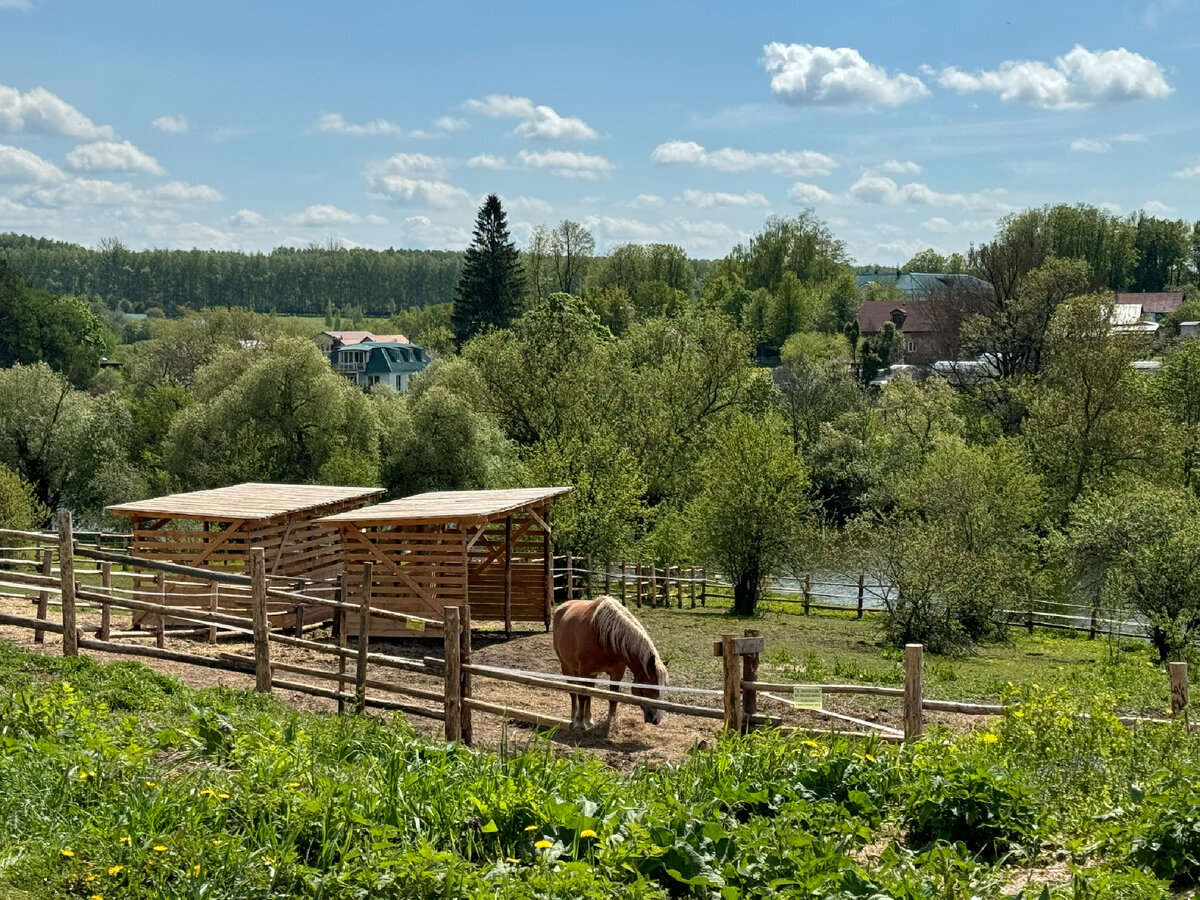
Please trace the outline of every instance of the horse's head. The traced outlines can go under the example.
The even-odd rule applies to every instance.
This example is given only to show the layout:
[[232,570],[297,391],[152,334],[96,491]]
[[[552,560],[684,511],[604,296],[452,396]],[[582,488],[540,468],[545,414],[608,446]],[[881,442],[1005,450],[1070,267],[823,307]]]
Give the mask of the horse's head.
[[[667,683],[668,674],[665,666],[657,656],[651,656],[646,667],[645,683],[659,685],[655,688],[633,688],[632,693],[637,696],[662,700],[665,693],[663,689]],[[660,724],[665,714],[663,710],[647,708],[643,708],[645,722],[655,725]]]

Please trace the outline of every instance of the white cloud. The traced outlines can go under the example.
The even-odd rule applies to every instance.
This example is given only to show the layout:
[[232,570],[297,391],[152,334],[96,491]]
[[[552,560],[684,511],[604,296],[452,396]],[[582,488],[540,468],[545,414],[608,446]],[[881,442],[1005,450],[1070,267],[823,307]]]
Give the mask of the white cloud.
[[239,249],[234,236],[230,233],[199,222],[188,222],[188,223],[164,225],[151,225],[147,227],[147,235],[158,240],[166,240],[172,242],[177,249],[186,250],[196,248],[232,251]]
[[145,153],[127,140],[122,142],[104,141],[78,145],[65,156],[67,164],[72,170],[90,172],[130,172],[154,175],[163,175],[165,171],[155,158]]
[[17,88],[0,85],[0,133],[16,134],[20,133],[69,136],[91,139],[113,140],[116,134],[110,126],[98,126],[73,106],[41,87],[37,87],[24,94]]
[[1148,138],[1144,134],[1136,133],[1124,133],[1115,136],[1112,140],[1115,142],[1130,143],[1142,143],[1147,142]]
[[630,205],[636,208],[641,208],[648,209],[661,207],[665,201],[663,197],[658,195],[643,193],[634,198]]
[[697,208],[729,207],[740,208],[764,208],[770,205],[766,197],[759,192],[749,191],[739,194],[724,192],[707,192],[694,189],[685,189],[680,196],[681,202]]
[[460,249],[465,247],[470,239],[470,234],[459,226],[435,223],[426,216],[418,215],[401,220],[397,227],[404,243],[430,249]]
[[1077,44],[1072,50],[1049,63],[1028,60],[1005,61],[995,70],[978,70],[972,74],[952,67],[941,70],[939,81],[942,86],[960,92],[987,91],[997,93],[1003,101],[1048,109],[1072,109],[1137,100],[1163,98],[1172,91],[1159,64],[1125,48],[1093,52]]
[[661,227],[631,218],[592,215],[585,218],[582,223],[589,230],[612,242],[627,242],[654,241],[662,239],[664,235]]
[[446,169],[446,163],[444,159],[417,153],[397,153],[383,162],[373,166],[370,170],[373,174],[384,175],[404,175],[409,176],[422,175],[431,176],[442,175]]
[[248,228],[255,228],[262,227],[266,221],[265,217],[253,210],[247,208],[243,208],[234,213],[229,219],[230,224],[241,227]]
[[454,132],[463,130],[469,127],[469,123],[467,120],[450,116],[442,116],[433,123],[434,128],[439,131],[446,132]]
[[1151,216],[1161,217],[1173,212],[1173,208],[1161,202],[1154,200],[1150,200],[1142,205],[1142,210],[1147,214]]
[[377,226],[385,225],[389,224],[389,220],[386,217],[375,214],[368,214],[363,217],[362,220],[365,224]]
[[473,197],[467,191],[440,180],[413,178],[401,175],[367,174],[367,181],[371,195],[398,205],[407,205],[446,209],[467,206],[473,202]]
[[553,174],[560,177],[592,180],[607,176],[615,167],[610,161],[600,156],[571,151],[554,150],[542,152],[522,150],[517,153],[516,161],[524,168],[548,168]]
[[492,117],[516,118],[521,120],[514,130],[514,134],[535,140],[585,140],[597,138],[596,132],[580,118],[560,116],[553,108],[543,105],[535,105],[530,98],[502,95],[489,95],[481,100],[477,99],[467,100],[464,105],[467,109]]
[[241,138],[254,133],[256,129],[247,126],[234,124],[218,127],[208,134],[208,138],[209,142],[216,143],[222,143]]
[[893,180],[885,176],[868,173],[860,177],[848,190],[850,196],[862,202],[892,206],[941,206],[976,209],[981,208],[994,208],[998,206],[1000,198],[1005,192],[1001,189],[993,189],[968,194],[960,193],[943,193],[930,188],[925,184],[915,182],[899,185]]
[[13,146],[0,144],[0,181],[12,181],[24,183],[49,183],[62,180],[65,176],[56,165],[26,149]]
[[901,161],[902,160],[891,159],[877,166],[872,167],[874,171],[881,172],[887,174],[919,174],[921,171],[921,166],[914,162],[909,160]]
[[301,212],[290,216],[288,220],[290,224],[305,226],[324,226],[346,224],[357,224],[361,218],[356,214],[328,204],[318,204],[309,206]]
[[504,203],[511,211],[541,216],[550,216],[553,211],[551,204],[537,197],[519,195],[512,197],[503,197]]
[[943,217],[933,217],[921,223],[921,228],[927,231],[938,233],[949,233],[955,230],[955,228],[950,221]]
[[218,202],[223,199],[222,195],[212,187],[200,184],[192,184],[180,181],[173,181],[159,186],[153,190],[155,196],[166,200],[183,203],[202,202]]
[[482,168],[494,170],[503,170],[508,168],[508,162],[502,157],[485,153],[481,153],[471,158],[467,162],[467,166],[475,168]]
[[25,11],[29,10],[31,7],[30,0],[0,0],[0,9],[17,9]]
[[657,146],[651,155],[651,160],[657,164],[666,165],[694,165],[728,172],[739,171],[764,170],[780,175],[800,177],[829,174],[838,164],[832,157],[813,151],[779,151],[771,153],[752,152],[730,148],[709,151],[699,144],[691,141],[668,141]]
[[928,94],[928,89],[919,77],[902,73],[891,76],[880,66],[868,63],[857,50],[846,47],[838,48],[774,42],[766,45],[762,62],[770,77],[771,89],[778,99],[793,105],[840,106],[894,106],[918,99]]
[[154,129],[168,133],[185,133],[190,129],[186,118],[182,115],[164,115],[153,120],[151,124]]
[[1084,138],[1080,138],[1072,141],[1070,145],[1071,152],[1102,153],[1106,153],[1110,151],[1111,147],[1110,143],[1104,140]]
[[49,187],[26,190],[17,195],[18,199],[25,200],[35,205],[50,208],[100,206],[125,206],[139,208],[145,205],[147,198],[145,192],[138,191],[128,183],[97,179],[73,178]]
[[1195,164],[1184,168],[1174,173],[1174,177],[1185,179],[1200,178],[1200,161]]
[[803,182],[796,182],[788,191],[788,199],[800,205],[809,206],[834,202],[837,198],[831,193],[816,185]]
[[910,258],[918,252],[927,248],[927,244],[918,240],[912,240],[898,239],[893,241],[882,243],[876,245],[878,250],[897,253],[902,255],[907,258]]
[[317,132],[344,134],[356,136],[401,135],[401,130],[397,124],[381,119],[359,124],[348,123],[340,113],[322,113],[313,127]]

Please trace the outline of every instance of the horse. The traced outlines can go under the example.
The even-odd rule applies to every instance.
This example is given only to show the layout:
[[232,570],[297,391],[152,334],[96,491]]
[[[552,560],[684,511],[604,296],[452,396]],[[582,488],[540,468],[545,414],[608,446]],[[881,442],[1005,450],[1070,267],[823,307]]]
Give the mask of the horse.
[[[555,611],[553,619],[553,646],[564,676],[595,677],[602,673],[609,674],[611,691],[616,692],[627,668],[632,671],[635,683],[652,684],[659,687],[632,688],[633,695],[661,700],[667,680],[667,671],[651,639],[641,624],[619,601],[605,595],[592,600],[578,599],[566,601]],[[571,694],[571,730],[586,728],[591,724],[591,696]],[[645,722],[656,725],[662,721],[664,714],[662,710],[643,708]],[[611,700],[606,728],[610,733],[615,724],[618,703]]]

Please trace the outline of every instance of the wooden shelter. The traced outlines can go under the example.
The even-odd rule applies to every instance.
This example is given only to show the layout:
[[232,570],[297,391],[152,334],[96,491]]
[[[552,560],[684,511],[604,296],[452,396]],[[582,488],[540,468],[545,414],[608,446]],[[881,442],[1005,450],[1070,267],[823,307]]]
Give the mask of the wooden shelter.
[[[323,517],[364,506],[384,492],[379,488],[253,483],[246,483],[222,488],[182,493],[107,507],[109,513],[130,518],[131,532],[130,552],[136,556],[240,573],[249,567],[249,549],[259,546],[265,550],[268,576],[306,582],[318,582],[335,577],[341,572],[337,528],[317,521]],[[158,588],[169,604],[173,597],[179,605],[194,605],[195,587],[173,579]],[[328,618],[328,611],[311,606],[305,620]]]
[[[364,563],[372,563],[371,605],[440,620],[446,605],[469,605],[473,621],[503,621],[506,633],[511,633],[513,622],[540,622],[549,627],[553,594],[550,512],[553,501],[571,491],[567,486],[525,489],[431,492],[325,517],[318,524],[336,526],[340,533],[341,553],[352,597],[361,593]],[[399,622],[375,619],[371,626],[371,636],[409,636],[414,633]],[[348,633],[358,633],[357,618],[348,615]]]

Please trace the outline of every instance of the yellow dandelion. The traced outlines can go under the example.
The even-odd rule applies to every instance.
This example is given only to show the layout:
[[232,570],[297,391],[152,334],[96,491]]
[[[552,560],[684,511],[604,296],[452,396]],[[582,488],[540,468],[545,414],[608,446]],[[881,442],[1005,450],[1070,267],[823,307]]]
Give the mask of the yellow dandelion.
[[119,841],[120,845],[129,846],[131,843],[131,837],[127,835],[121,837]]
[[538,826],[534,825],[529,825],[531,826],[527,826],[524,830],[527,832],[532,832],[537,830]]
[[199,792],[199,796],[204,797],[213,797],[216,793],[210,789],[204,789]]
[[991,732],[983,734],[982,739],[983,742],[989,744],[993,744],[997,743],[999,739],[997,735]]
[[65,858],[71,858],[75,856],[74,851],[68,848],[64,848],[60,850],[60,855]]
[[269,865],[274,865],[275,861],[275,858],[266,856],[264,856],[263,859],[264,864]]
[[97,876],[94,874],[89,874],[84,877],[83,881],[85,884],[90,883],[95,880]]
[[94,894],[90,896],[89,900],[104,900],[103,895],[99,894]]
[[218,793],[218,799],[229,799],[230,795],[227,793]]
[[300,787],[300,782],[288,782],[287,787],[291,789],[295,789]]
[[107,874],[110,876],[115,876],[120,874],[124,869],[123,865],[118,864],[111,866],[107,869]]
[[197,864],[190,869],[190,876],[195,877],[199,875],[201,870],[201,865]]
[[521,860],[517,858],[511,857],[506,857],[506,862],[513,864],[520,864]]
[[876,758],[870,754],[864,754],[864,759],[872,763],[876,762]]
[[153,846],[153,851],[160,853],[166,852],[168,848],[164,845],[158,844]]
[[545,839],[543,839],[536,842],[534,846],[539,849],[547,849],[553,846],[552,842]]
[[145,781],[144,783],[145,787],[152,789],[158,788],[158,783],[154,781]]
[[221,839],[213,839],[211,842],[213,846],[218,848],[222,846],[225,842]]
[[594,838],[598,837],[597,833],[591,829],[585,829],[580,832],[580,838]]
[[817,741],[809,740],[805,740],[800,742],[802,746],[806,746],[809,747],[814,748],[818,747]]

